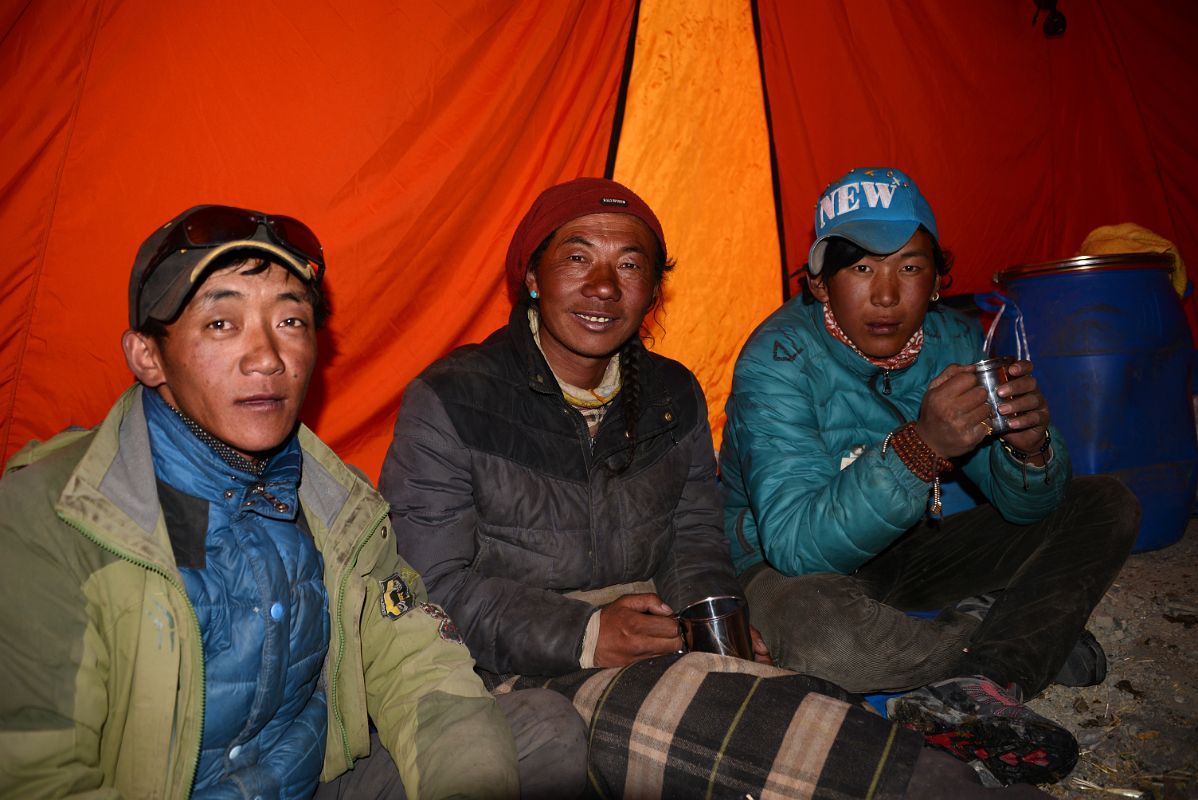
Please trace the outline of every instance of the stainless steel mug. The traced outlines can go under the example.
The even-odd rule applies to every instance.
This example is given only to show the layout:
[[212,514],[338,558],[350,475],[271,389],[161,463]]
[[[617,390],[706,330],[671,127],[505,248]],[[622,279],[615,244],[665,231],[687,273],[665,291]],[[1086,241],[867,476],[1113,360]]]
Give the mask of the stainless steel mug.
[[997,388],[1009,379],[1007,368],[1016,360],[1010,357],[996,357],[978,361],[973,365],[977,378],[978,385],[983,386],[987,392],[987,403],[990,407],[991,415],[988,422],[994,434],[1002,434],[1008,432],[1011,428],[1008,419],[998,412],[998,406],[1007,399],[997,396]]
[[688,606],[678,614],[679,627],[685,651],[707,652],[738,657],[753,660],[753,653],[746,604],[742,598],[731,596],[715,596],[699,601]]

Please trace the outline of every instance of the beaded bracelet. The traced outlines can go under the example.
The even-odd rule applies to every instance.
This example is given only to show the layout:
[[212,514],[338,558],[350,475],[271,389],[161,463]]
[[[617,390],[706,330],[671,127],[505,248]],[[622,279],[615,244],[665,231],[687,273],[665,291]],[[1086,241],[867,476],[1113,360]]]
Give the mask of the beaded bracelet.
[[[1010,457],[1021,466],[1023,488],[1026,492],[1029,488],[1027,472],[1028,463],[1031,458],[1038,456],[1044,456],[1046,467],[1051,457],[1051,447],[1052,441],[1050,432],[1046,427],[1044,441],[1036,452],[1025,452],[1010,445],[1003,439],[999,440],[1002,447]],[[1044,476],[1044,484],[1051,484],[1051,479],[1049,472],[1045,469]]]
[[1044,440],[1039,449],[1033,452],[1026,452],[1013,447],[1004,440],[1000,438],[1000,443],[1009,456],[1018,462],[1026,464],[1032,458],[1038,456],[1046,456],[1051,448],[1052,441],[1050,432],[1046,428]]
[[895,452],[907,468],[920,480],[932,483],[932,501],[931,510],[933,514],[938,514],[942,511],[939,474],[953,470],[953,465],[950,461],[939,456],[917,433],[914,422],[909,422],[887,435],[882,444],[881,452],[884,455],[888,446],[892,445]]

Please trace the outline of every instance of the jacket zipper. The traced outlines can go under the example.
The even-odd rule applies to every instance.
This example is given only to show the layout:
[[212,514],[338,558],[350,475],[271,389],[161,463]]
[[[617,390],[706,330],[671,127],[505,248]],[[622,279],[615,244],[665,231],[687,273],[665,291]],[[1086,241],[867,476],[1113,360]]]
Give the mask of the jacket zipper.
[[[891,401],[887,397],[890,393],[889,370],[884,370],[872,375],[869,381],[869,385],[877,397],[881,402],[898,420],[900,424],[904,424],[908,421],[900,409]],[[883,386],[880,391],[877,385],[879,378],[883,378]]]
[[[590,572],[593,577],[596,571],[597,553],[598,548],[595,536],[595,525],[593,493],[593,488],[591,478],[593,472],[595,444],[604,422],[608,421],[610,415],[605,414],[595,432],[595,436],[591,436],[588,425],[580,413],[563,400],[565,411],[570,417],[580,437],[580,443],[584,448],[584,463],[587,476],[587,496],[590,561]],[[577,647],[581,648],[581,641]]]
[[[202,653],[202,637],[197,616],[184,587],[168,572],[157,565],[134,556],[117,548],[95,535],[81,524],[60,515],[61,519],[100,548],[130,563],[161,576],[180,593],[189,611],[193,632],[197,646],[191,649],[196,653]],[[202,732],[206,706],[205,672],[202,656],[192,666],[198,668],[200,693],[200,702],[199,725]],[[192,755],[191,774],[186,787],[186,795],[190,796],[198,768],[199,757],[202,744],[202,736],[197,736],[194,750]]]
[[339,706],[338,679],[345,650],[345,632],[342,614],[346,587],[352,570],[356,569],[358,557],[365,546],[377,531],[387,517],[389,509],[385,508],[375,518],[368,532],[356,545],[352,552],[350,561],[346,566],[338,589],[336,618],[337,622],[338,644],[337,653],[329,683],[329,709],[338,726],[347,769],[352,768],[353,759],[343,718]]

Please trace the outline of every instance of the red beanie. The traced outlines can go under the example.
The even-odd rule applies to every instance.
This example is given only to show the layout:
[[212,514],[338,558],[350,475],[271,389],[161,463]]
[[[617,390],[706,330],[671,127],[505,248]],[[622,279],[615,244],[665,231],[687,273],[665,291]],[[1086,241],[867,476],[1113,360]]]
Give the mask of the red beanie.
[[533,251],[554,231],[565,223],[580,217],[597,213],[623,213],[633,215],[645,223],[657,238],[663,252],[667,251],[660,223],[655,214],[641,198],[622,184],[607,179],[583,177],[548,188],[540,194],[515,230],[506,257],[506,270],[509,295],[514,303],[522,296],[525,277]]

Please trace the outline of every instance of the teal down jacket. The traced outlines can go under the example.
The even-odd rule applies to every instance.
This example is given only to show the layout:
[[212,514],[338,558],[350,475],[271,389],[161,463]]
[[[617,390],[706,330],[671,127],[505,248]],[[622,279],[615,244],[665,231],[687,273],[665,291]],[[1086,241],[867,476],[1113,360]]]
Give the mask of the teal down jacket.
[[[959,312],[934,306],[924,319],[924,346],[913,365],[885,373],[828,334],[823,324],[823,305],[794,298],[767,318],[749,338],[736,363],[720,459],[725,505],[725,528],[738,574],[763,561],[784,574],[852,573],[917,523],[927,512],[931,484],[918,479],[891,450],[881,453],[883,439],[905,421],[917,419],[927,384],[951,363],[971,363],[983,357],[979,330]],[[1006,454],[996,437],[955,461],[957,475],[962,473],[1011,523],[1026,524],[1042,519],[1060,503],[1070,472],[1068,453],[1058,430],[1052,428],[1052,456],[1045,468],[1023,467]]]

